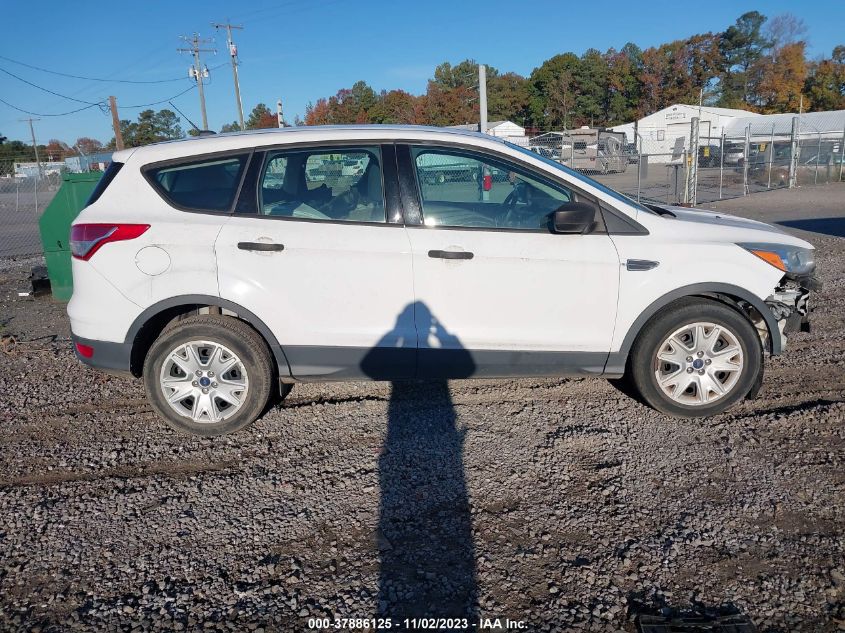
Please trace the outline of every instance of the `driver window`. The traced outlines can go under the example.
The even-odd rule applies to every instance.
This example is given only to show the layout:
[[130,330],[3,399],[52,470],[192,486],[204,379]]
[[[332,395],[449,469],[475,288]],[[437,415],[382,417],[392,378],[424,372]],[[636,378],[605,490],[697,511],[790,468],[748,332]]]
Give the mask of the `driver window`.
[[528,230],[547,230],[552,213],[563,204],[574,200],[574,194],[564,187],[542,180],[523,167],[476,154],[440,148],[417,147],[412,149],[422,205],[423,221],[426,226],[482,228],[504,228]]

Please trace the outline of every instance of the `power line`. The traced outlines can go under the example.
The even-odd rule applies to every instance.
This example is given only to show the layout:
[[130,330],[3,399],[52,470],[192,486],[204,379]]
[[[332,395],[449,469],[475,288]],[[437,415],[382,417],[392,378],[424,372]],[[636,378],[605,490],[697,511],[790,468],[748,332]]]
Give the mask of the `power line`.
[[191,85],[185,90],[175,95],[168,98],[153,102],[144,104],[135,105],[121,106],[121,109],[146,107],[163,103],[177,98],[196,88],[196,85]]
[[77,109],[61,113],[43,113],[33,112],[16,106],[0,98],[0,102],[11,108],[20,112],[34,116],[49,117],[56,117],[69,115],[98,106],[103,106],[104,102],[90,104]]
[[0,67],[0,72],[4,73],[26,84],[48,93],[68,100],[89,105],[98,105],[97,103],[81,100],[76,98],[61,94],[38,85],[23,78]]
[[185,77],[157,80],[138,80],[116,79],[89,77],[54,71],[29,64],[0,55],[0,59],[2,59],[28,68],[55,75],[65,77],[82,80],[99,82],[112,83],[143,84],[152,84],[174,82],[179,81],[183,81]]
[[[98,105],[105,114],[107,107],[107,103],[105,100],[87,105],[70,111],[59,113],[45,113],[33,112],[14,105],[0,98],[0,102],[11,108],[20,112],[34,116],[53,117],[65,116],[89,109]],[[171,97],[150,103],[125,106],[121,106],[121,108],[141,108],[161,104],[179,97],[194,89],[197,86],[193,85],[187,89]]]

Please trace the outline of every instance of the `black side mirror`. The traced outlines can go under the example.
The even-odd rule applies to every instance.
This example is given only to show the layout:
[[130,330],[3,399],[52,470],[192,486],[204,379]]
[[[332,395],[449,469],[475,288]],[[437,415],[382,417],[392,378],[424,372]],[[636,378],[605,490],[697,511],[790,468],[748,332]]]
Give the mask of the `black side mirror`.
[[590,232],[595,226],[596,209],[594,205],[586,202],[570,202],[562,205],[553,213],[552,220],[552,229],[554,233],[565,234],[584,234]]

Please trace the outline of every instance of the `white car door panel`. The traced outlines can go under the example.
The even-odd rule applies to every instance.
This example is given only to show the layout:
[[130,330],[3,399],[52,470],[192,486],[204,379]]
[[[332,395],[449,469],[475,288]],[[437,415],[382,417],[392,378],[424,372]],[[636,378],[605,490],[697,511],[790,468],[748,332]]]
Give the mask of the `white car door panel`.
[[[423,306],[441,331],[449,332],[447,338],[426,336],[424,319],[416,319],[419,333],[419,376],[434,375],[456,355],[442,352],[449,349],[470,351],[474,375],[601,373],[611,347],[619,288],[620,260],[610,237],[604,233],[583,235],[557,234],[539,225],[560,204],[576,200],[573,192],[547,190],[522,171],[505,176],[507,165],[493,164],[464,169],[441,182],[433,179],[422,181],[419,190],[423,217],[420,225],[407,228],[413,254],[416,306]],[[429,155],[438,148],[412,149],[411,156]],[[534,194],[519,193],[523,181],[534,190]],[[433,157],[416,165],[436,162]],[[474,159],[467,153],[464,163]],[[524,204],[517,198],[526,195]]]
[[[414,299],[410,245],[402,225],[385,223],[383,202],[361,204],[365,194],[354,201],[351,192],[360,179],[369,178],[373,189],[382,186],[377,155],[373,153],[373,172],[345,174],[339,165],[355,154],[320,149],[309,154],[303,150],[269,155],[265,172],[279,168],[258,207],[265,213],[250,215],[235,214],[223,227],[216,245],[221,295],[253,312],[271,329],[286,354],[293,376],[299,378],[342,379],[360,377],[412,377],[417,337],[411,307]],[[307,191],[301,190],[303,173],[315,174],[317,170],[304,168],[314,162],[320,166],[319,186]],[[377,219],[380,213],[382,222],[357,222],[351,216]],[[318,151],[320,163],[313,157]]]

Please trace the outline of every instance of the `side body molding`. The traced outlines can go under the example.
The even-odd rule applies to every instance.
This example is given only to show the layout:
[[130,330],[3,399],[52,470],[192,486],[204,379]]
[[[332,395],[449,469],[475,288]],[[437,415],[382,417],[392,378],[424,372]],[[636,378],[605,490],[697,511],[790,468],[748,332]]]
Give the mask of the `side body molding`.
[[139,333],[143,327],[151,318],[165,310],[179,306],[202,305],[218,306],[235,313],[259,332],[267,342],[277,364],[280,377],[287,377],[291,376],[290,366],[282,348],[272,331],[252,312],[233,302],[222,298],[208,295],[182,295],[163,300],[148,307],[137,317],[129,329],[125,339],[125,344],[133,345]]
[[618,351],[609,354],[604,373],[611,376],[623,374],[631,348],[639,333],[648,320],[660,310],[674,301],[683,297],[692,296],[700,296],[712,293],[732,296],[747,302],[755,308],[762,316],[769,332],[770,347],[769,351],[773,355],[779,355],[782,351],[782,337],[776,320],[769,309],[761,299],[742,288],[734,285],[716,282],[707,282],[694,284],[678,288],[662,296],[649,305],[637,318],[628,330]]

